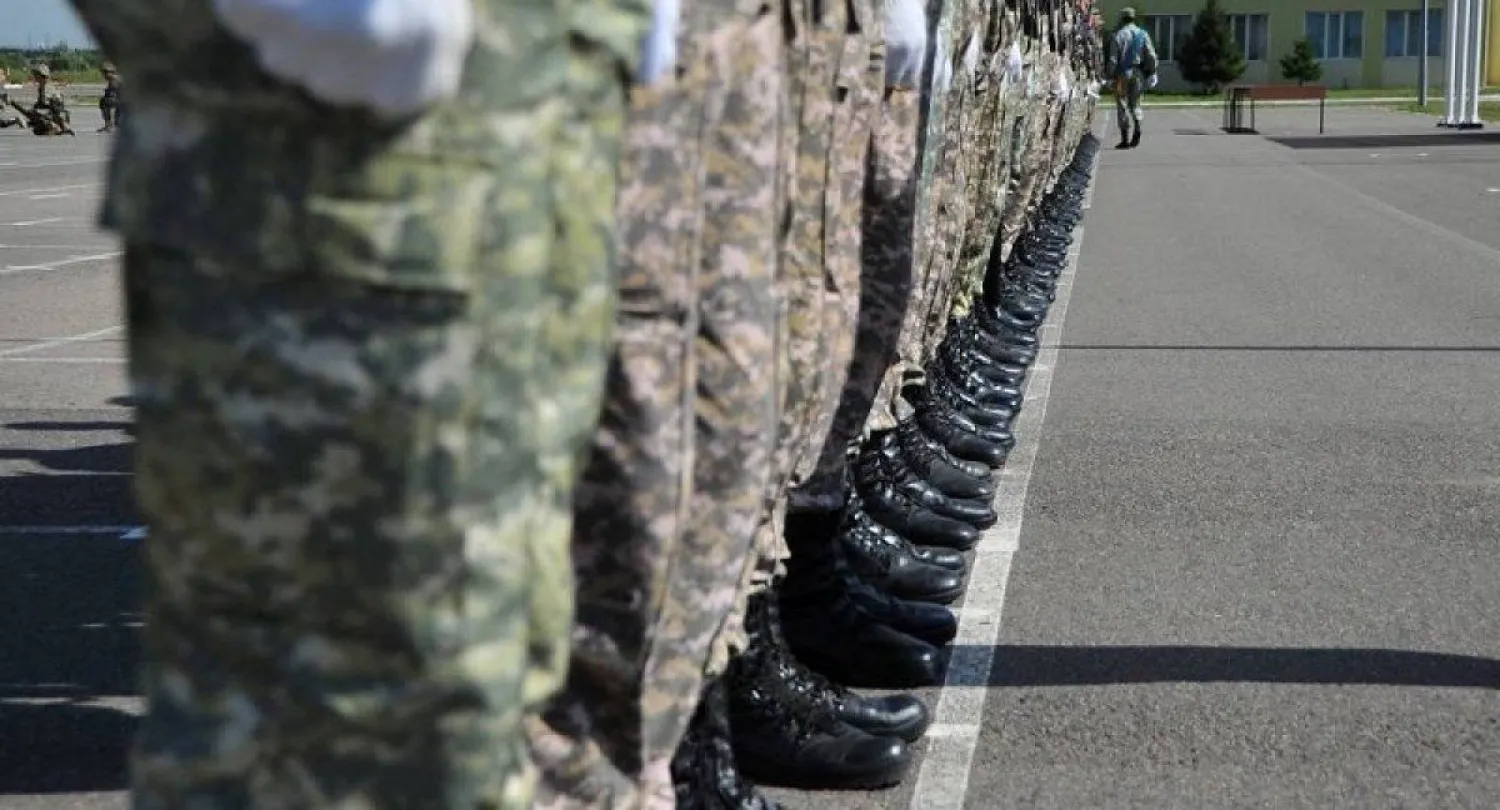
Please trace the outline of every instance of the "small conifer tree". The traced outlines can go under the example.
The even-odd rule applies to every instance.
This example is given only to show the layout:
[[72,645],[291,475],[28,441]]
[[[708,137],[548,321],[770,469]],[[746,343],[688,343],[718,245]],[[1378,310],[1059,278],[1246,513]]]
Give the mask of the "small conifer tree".
[[1246,67],[1241,46],[1234,40],[1228,17],[1220,10],[1217,0],[1209,0],[1197,17],[1191,32],[1178,49],[1177,58],[1181,74],[1185,80],[1201,86],[1209,93],[1215,93],[1241,76]]
[[1296,80],[1299,86],[1311,81],[1318,81],[1322,76],[1322,67],[1320,62],[1315,58],[1310,41],[1304,38],[1295,42],[1290,52],[1280,60],[1281,76],[1288,81]]

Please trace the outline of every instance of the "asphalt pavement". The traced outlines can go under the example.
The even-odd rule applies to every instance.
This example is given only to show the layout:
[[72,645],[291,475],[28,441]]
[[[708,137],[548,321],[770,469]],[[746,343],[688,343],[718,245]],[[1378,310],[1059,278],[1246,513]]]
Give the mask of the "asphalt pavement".
[[[1493,808],[1500,793],[1500,233],[1500,139],[1434,130],[1430,119],[1365,109],[1330,109],[1328,134],[1316,135],[1316,109],[1261,110],[1261,136],[1221,134],[1216,110],[1153,110],[1141,149],[1103,154],[1072,280],[1054,313],[999,504],[1004,521],[986,541],[964,616],[960,662],[946,687],[924,691],[942,720],[910,779],[891,792],[836,795],[777,791],[790,808],[1430,808]],[[117,245],[93,226],[107,138],[45,139],[0,132],[0,678],[0,810],[123,807],[138,607],[129,466],[130,414],[125,390]],[[1100,131],[1113,143],[1112,110],[1101,109]]]

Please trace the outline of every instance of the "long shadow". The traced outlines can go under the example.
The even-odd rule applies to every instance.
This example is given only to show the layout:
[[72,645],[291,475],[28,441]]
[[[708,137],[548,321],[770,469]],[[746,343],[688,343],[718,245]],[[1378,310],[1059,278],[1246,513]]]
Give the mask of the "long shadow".
[[[127,753],[136,720],[119,705],[137,694],[135,671],[139,657],[139,546],[121,542],[117,533],[87,532],[89,526],[133,525],[136,519],[130,472],[131,446],[128,440],[74,447],[11,448],[0,449],[0,460],[24,460],[49,472],[0,475],[0,552],[0,746],[0,795],[19,793],[39,794],[119,790],[127,786]],[[128,432],[126,423],[92,422],[7,424],[8,430]],[[30,527],[83,527],[83,532],[65,534],[32,531]]]
[[[1180,646],[1052,646],[1006,645],[997,647],[963,647],[953,650],[951,666],[958,685],[1004,687],[1077,686],[1164,683],[1246,683],[1401,686],[1500,689],[1500,660],[1470,655],[1384,649],[1367,649]],[[966,677],[983,671],[973,665],[992,656],[994,662],[988,678]]]
[[1428,134],[1321,136],[1266,136],[1268,140],[1286,147],[1299,150],[1466,146],[1494,144],[1500,143],[1500,132],[1488,131],[1441,131]]

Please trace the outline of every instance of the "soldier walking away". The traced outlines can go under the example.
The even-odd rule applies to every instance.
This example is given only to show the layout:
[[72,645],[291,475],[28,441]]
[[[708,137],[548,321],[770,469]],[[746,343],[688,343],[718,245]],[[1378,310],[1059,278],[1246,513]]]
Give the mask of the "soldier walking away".
[[[627,0],[381,0],[293,4],[271,0],[175,0],[168,15],[116,0],[73,0],[102,50],[131,80],[132,108],[115,146],[101,223],[122,237],[131,383],[137,408],[136,493],[147,523],[143,689],[148,704],[131,757],[135,810],[199,807],[219,810],[529,808],[536,780],[520,724],[563,684],[574,600],[569,551],[574,480],[599,411],[616,298],[612,270],[615,189],[626,94],[647,12]],[[286,126],[246,129],[247,108]]]
[[1114,80],[1118,125],[1121,139],[1115,148],[1120,149],[1134,148],[1140,144],[1142,126],[1142,113],[1140,103],[1144,90],[1157,84],[1157,54],[1149,34],[1136,24],[1136,10],[1127,6],[1120,13],[1120,26],[1112,37],[1107,74]]
[[101,65],[100,71],[106,83],[104,91],[99,102],[99,106],[104,125],[97,131],[101,133],[113,132],[119,126],[121,118],[121,103],[120,99],[121,81],[117,68],[111,62],[106,62]]

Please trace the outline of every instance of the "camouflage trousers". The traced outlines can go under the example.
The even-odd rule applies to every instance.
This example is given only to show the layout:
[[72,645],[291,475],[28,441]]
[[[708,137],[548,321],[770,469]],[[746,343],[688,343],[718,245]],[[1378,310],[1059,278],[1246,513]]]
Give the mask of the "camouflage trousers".
[[[400,126],[381,124],[358,110],[331,107],[260,72],[247,48],[217,28],[207,0],[173,2],[171,13],[106,0],[75,3],[111,60],[140,81],[115,150],[103,222],[123,236],[130,370],[137,407],[136,488],[151,537],[145,548],[144,690],[148,703],[133,758],[135,808],[527,808],[535,781],[520,728],[524,711],[545,701],[563,683],[572,610],[569,548],[574,480],[599,408],[614,298],[610,265],[614,188],[629,52],[640,41],[642,12],[607,3],[533,11],[553,24],[524,21],[502,0],[475,3],[479,37],[461,98]],[[295,126],[243,130],[243,104]],[[566,83],[526,70],[539,61],[567,66]],[[588,33],[559,23],[587,17]]]
[[635,90],[626,137],[617,216],[622,236],[620,311],[604,409],[578,499],[573,547],[579,590],[569,684],[544,714],[527,722],[535,753],[544,775],[539,808],[672,808],[675,804],[669,764],[697,704],[705,673],[724,666],[733,613],[769,474],[776,429],[778,378],[773,372],[781,327],[776,278],[780,200],[783,36],[780,8],[719,1],[686,9],[682,77]]
[[[917,345],[914,334],[918,327],[913,315],[923,309],[927,280],[917,273],[915,263],[915,226],[919,192],[917,143],[922,100],[915,91],[897,90],[887,92],[872,153],[870,182],[866,194],[864,265],[865,273],[859,328],[859,344],[849,386],[850,407],[845,417],[850,421],[861,418],[870,431],[893,429],[902,417],[899,395],[904,381],[921,376],[921,357],[913,351]],[[858,401],[868,395],[867,418],[859,415]]]

